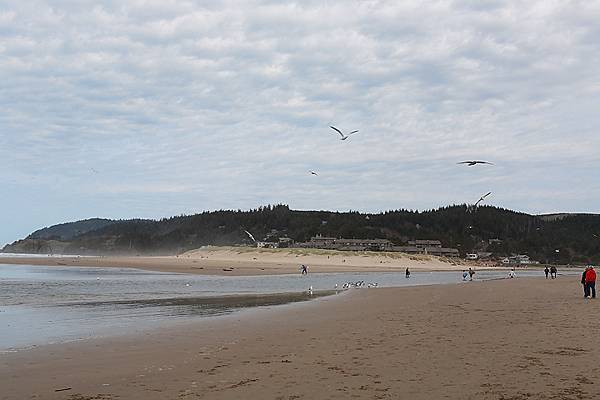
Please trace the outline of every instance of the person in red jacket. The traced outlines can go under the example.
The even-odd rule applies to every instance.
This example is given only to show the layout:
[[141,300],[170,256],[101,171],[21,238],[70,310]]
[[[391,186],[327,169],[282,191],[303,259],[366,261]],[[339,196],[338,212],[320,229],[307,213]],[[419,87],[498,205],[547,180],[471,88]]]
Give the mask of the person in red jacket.
[[591,265],[587,270],[585,276],[585,298],[589,298],[591,292],[591,297],[594,298],[596,297],[595,286],[596,277],[596,273],[593,267]]

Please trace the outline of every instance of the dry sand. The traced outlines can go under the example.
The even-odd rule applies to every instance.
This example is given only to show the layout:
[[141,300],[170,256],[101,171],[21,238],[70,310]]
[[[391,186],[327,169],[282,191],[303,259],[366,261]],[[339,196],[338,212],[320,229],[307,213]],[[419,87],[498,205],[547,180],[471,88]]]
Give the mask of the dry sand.
[[[124,256],[88,257],[69,256],[65,257],[1,257],[0,264],[28,264],[33,265],[137,268],[156,271],[218,275],[249,275],[298,273],[300,264],[309,265],[309,272],[362,272],[403,271],[407,266],[412,270],[460,270],[477,264],[467,264],[465,260],[443,258],[423,255],[408,255],[400,253],[372,252],[346,252],[309,249],[263,249],[236,247],[212,247],[190,251],[179,256],[159,257],[128,257]],[[481,263],[477,265],[478,269],[482,267]]]
[[600,399],[599,300],[584,300],[577,276],[554,279],[518,279],[422,287],[382,289],[358,289],[310,302],[249,311],[124,338],[47,346],[0,357],[0,399],[12,399],[346,399],[350,398],[379,399]]

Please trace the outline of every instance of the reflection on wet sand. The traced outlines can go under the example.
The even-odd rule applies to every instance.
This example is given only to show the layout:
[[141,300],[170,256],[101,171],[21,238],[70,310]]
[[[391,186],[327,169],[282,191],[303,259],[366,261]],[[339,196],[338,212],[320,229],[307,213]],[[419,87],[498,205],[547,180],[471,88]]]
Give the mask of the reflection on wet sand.
[[90,308],[108,308],[137,309],[150,307],[158,311],[165,316],[212,315],[225,314],[242,308],[279,305],[310,300],[336,293],[335,291],[319,291],[314,292],[262,294],[198,297],[176,298],[144,299],[116,301],[104,301],[73,303],[61,305],[65,307]]

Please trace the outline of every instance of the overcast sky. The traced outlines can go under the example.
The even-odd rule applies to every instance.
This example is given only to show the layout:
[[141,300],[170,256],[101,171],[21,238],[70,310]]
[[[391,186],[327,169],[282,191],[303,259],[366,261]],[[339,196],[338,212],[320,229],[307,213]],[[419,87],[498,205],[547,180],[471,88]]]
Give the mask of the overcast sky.
[[[430,1],[235,1],[119,0],[109,1],[61,0],[0,0],[0,245],[20,238],[40,227],[90,217],[162,217],[218,209],[247,209],[270,203],[285,203],[296,209],[379,211],[398,208],[425,209],[476,201],[482,193],[493,191],[486,203],[530,213],[568,212],[600,212],[600,1]],[[497,165],[468,168],[455,163],[469,159],[486,159]],[[328,126],[361,131],[344,142]]]

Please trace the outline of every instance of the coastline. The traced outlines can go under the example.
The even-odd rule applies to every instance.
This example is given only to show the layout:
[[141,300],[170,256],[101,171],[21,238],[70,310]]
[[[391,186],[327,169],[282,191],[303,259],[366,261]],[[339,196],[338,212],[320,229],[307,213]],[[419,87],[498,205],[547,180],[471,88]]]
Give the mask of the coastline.
[[415,271],[456,271],[473,267],[480,269],[502,269],[489,264],[476,263],[458,259],[451,259],[425,255],[409,255],[401,253],[373,252],[348,252],[308,249],[263,249],[236,247],[208,247],[187,252],[177,256],[27,256],[20,255],[13,257],[6,255],[0,256],[0,264],[116,268],[134,268],[159,272],[233,276],[290,274],[298,274],[300,264],[309,265],[309,273],[332,272],[404,272],[405,268]]
[[595,366],[600,352],[594,341],[600,333],[600,326],[594,323],[600,315],[596,301],[583,299],[577,276],[548,280],[542,278],[514,279],[460,284],[350,291],[342,296],[323,297],[314,301],[249,311],[128,337],[47,346],[1,357],[0,375],[12,377],[3,383],[2,399],[40,398],[49,399],[153,399],[176,398],[188,399],[267,398],[330,398],[493,399],[590,399],[599,396],[600,369]]

